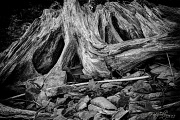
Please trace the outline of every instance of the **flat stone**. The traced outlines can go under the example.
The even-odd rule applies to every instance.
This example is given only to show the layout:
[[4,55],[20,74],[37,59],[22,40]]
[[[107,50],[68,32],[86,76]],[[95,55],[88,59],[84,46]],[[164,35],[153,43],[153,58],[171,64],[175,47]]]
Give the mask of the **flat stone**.
[[105,98],[103,97],[97,97],[91,100],[91,104],[95,105],[104,109],[111,110],[117,110],[117,107],[114,105],[109,101]]

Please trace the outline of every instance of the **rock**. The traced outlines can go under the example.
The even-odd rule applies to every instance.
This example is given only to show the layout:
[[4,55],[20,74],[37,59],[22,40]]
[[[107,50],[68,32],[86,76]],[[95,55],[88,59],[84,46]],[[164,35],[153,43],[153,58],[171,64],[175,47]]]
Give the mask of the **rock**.
[[37,84],[42,87],[44,83],[45,78],[43,77],[45,76],[37,76],[39,77],[35,77],[33,80],[33,82]]
[[52,120],[69,120],[63,116],[63,115],[59,115]]
[[156,74],[160,74],[162,72],[167,70],[168,68],[165,66],[155,66],[157,67],[152,67],[153,69],[149,72]]
[[89,120],[94,117],[97,113],[96,111],[82,111],[80,112],[76,112],[78,113],[74,114],[83,120]]
[[55,104],[53,102],[49,102],[48,107],[47,105],[46,109],[48,112],[52,112],[55,106]]
[[126,73],[128,74],[122,78],[128,78],[139,77],[145,73],[142,71],[138,71],[132,74],[128,73],[130,74]]
[[55,108],[54,107],[54,111],[52,115],[53,117],[57,116],[62,115],[62,113],[64,109],[64,108],[59,109]]
[[107,101],[108,100],[116,106],[118,106],[118,105],[120,98],[119,96],[114,95],[112,96],[107,97]]
[[42,107],[46,107],[48,105],[49,101],[45,100],[42,100]]
[[132,92],[133,88],[133,86],[132,85],[129,85],[125,87],[122,91],[123,92],[127,95],[131,94],[129,93]]
[[91,104],[88,105],[88,110],[91,111],[101,112],[102,110],[103,109],[95,105]]
[[42,107],[46,108],[46,111],[51,112],[52,112],[53,108],[54,110],[55,104],[54,103],[49,101],[43,100],[42,101]]
[[63,104],[67,99],[67,97],[63,97],[65,98],[57,98],[56,101],[56,105],[58,106]]
[[67,76],[66,75],[66,71],[61,71],[59,67],[54,67],[50,72],[45,78],[43,89],[46,93],[46,94],[48,97],[53,96],[58,94],[58,91],[60,87],[64,85],[65,86],[64,84],[66,80]]
[[46,89],[47,88],[55,87],[64,85],[65,82],[67,78],[66,71],[63,71],[57,66],[53,68],[49,73],[45,79],[46,79],[45,82],[44,88]]
[[173,87],[175,87],[175,84],[172,82],[170,82],[169,85]]
[[125,110],[121,107],[116,114],[113,115],[113,120],[119,120],[128,113],[128,110]]
[[108,115],[112,115],[116,113],[118,111],[114,110],[107,110],[92,104],[88,105],[88,110],[91,111],[95,111],[99,113],[107,114]]
[[112,115],[116,113],[118,111],[112,110],[107,110],[103,109],[102,112],[104,114],[108,115]]
[[112,84],[112,83],[105,83],[100,86],[103,88],[112,88],[113,86],[117,86]]
[[42,90],[39,94],[36,101],[38,102],[36,103],[42,104],[43,99],[44,100],[48,100],[46,93]]
[[83,98],[81,98],[76,106],[77,111],[79,111],[87,107],[87,103],[88,103],[90,99],[88,95]]
[[117,110],[117,107],[114,105],[109,101],[105,98],[103,97],[97,97],[91,100],[91,104],[98,106],[104,109],[111,110]]
[[113,96],[109,96],[107,99],[111,102],[117,107],[123,107],[129,103],[129,100],[130,96],[128,96],[123,92],[119,92],[117,93]]
[[[172,75],[170,67],[166,65],[162,65],[157,67],[156,67],[151,70],[150,72],[156,74],[163,74],[161,73],[168,75]],[[172,72],[175,73],[176,73],[175,67],[174,69],[172,66]]]
[[130,77],[138,77],[144,74],[144,72],[142,71],[138,71],[130,75]]
[[129,109],[130,113],[135,113],[142,112],[139,107],[140,106],[138,106],[135,104],[129,104]]
[[94,120],[110,120],[104,116],[100,113],[98,113],[94,116]]
[[159,65],[158,64],[154,64],[148,67],[151,69],[153,69],[159,67]]
[[164,79],[168,81],[164,81],[168,83],[174,80],[174,78],[178,77],[179,73],[177,71],[174,67],[171,68],[167,65],[152,65],[157,67],[151,67],[152,69],[150,72],[154,74],[157,74],[158,75],[157,78]]
[[[178,73],[174,68],[171,73],[171,69],[167,69],[166,71],[161,72],[159,76],[157,78],[163,79],[167,79],[169,80],[166,82],[174,81],[172,80],[178,76]],[[173,73],[172,74],[172,72],[173,72]]]
[[138,81],[133,84],[133,88],[132,91],[135,92],[146,93],[150,93],[152,90],[152,88],[150,84],[142,80],[140,80]]

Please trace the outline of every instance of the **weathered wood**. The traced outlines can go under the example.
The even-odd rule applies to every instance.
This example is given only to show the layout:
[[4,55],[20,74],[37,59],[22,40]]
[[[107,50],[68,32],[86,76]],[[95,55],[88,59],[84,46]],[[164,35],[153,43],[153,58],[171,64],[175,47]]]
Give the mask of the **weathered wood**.
[[42,118],[44,119],[46,118],[50,118],[51,116],[51,114],[47,113],[38,113],[36,117],[36,113],[37,113],[36,111],[26,110],[25,110],[14,108],[7,106],[4,105],[0,103],[0,118],[3,119],[29,119],[27,120],[32,119],[36,118],[34,117],[38,118]]
[[[98,5],[95,12],[93,13],[88,5],[80,6],[77,0],[65,0],[63,7],[57,10],[50,9],[46,9],[41,17],[36,19],[31,25],[30,27],[19,40],[13,43],[8,49],[1,53],[0,62],[0,80],[1,86],[9,84],[13,84],[18,81],[24,82],[30,79],[35,81],[37,80],[41,80],[41,85],[44,84],[44,89],[61,85],[66,84],[66,72],[71,72],[71,68],[79,65],[83,67],[82,72],[90,78],[95,77],[109,78],[111,70],[109,68],[123,72],[130,70],[139,63],[150,58],[168,51],[176,51],[180,49],[180,41],[178,31],[179,33],[180,15],[179,8],[173,8],[162,6],[150,6],[150,4],[134,1],[129,4],[122,4],[115,2],[109,2],[104,5]],[[79,58],[80,62],[73,61],[75,56]]]

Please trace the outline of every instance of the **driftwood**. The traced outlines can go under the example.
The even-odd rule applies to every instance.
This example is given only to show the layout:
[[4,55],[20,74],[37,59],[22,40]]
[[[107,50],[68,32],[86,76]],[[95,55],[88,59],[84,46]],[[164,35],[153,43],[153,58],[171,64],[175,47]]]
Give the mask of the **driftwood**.
[[67,74],[75,74],[74,68],[78,68],[81,72],[77,75],[83,75],[89,78],[99,77],[102,78],[111,78],[111,72],[115,70],[120,73],[124,73],[130,70],[139,63],[160,54],[173,51],[178,51],[180,48],[179,23],[180,25],[180,10],[177,8],[172,8],[164,6],[155,6],[145,2],[140,3],[136,1],[134,1],[128,4],[122,4],[115,2],[108,2],[104,5],[97,5],[95,12],[92,12],[88,4],[82,6],[75,0],[65,0],[63,7],[58,7],[61,9],[56,10],[52,8],[44,10],[43,15],[36,19],[34,21],[19,40],[15,42],[0,54],[0,82],[2,87],[10,85],[16,86],[25,85],[26,80],[31,80],[37,82],[44,90],[49,88],[63,85],[68,81]]

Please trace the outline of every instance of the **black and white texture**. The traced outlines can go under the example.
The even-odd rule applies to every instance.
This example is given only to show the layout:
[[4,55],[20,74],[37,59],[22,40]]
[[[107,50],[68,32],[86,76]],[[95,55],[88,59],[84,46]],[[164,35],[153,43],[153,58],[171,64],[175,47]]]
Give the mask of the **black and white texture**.
[[[1,49],[3,51],[0,55],[0,80],[1,86],[14,85],[20,85],[29,80],[42,80],[46,83],[43,87],[47,88],[65,84],[67,80],[67,74],[71,74],[74,68],[79,67],[81,74],[86,76],[88,78],[107,78],[111,77],[111,72],[116,70],[123,74],[128,71],[139,63],[150,58],[165,52],[177,52],[180,47],[179,33],[180,15],[180,10],[177,8],[154,4],[144,1],[138,0],[126,2],[120,1],[105,1],[104,3],[97,1],[92,1],[84,2],[76,0],[65,0],[64,3],[59,3],[55,2],[51,7],[47,7],[47,5],[37,3],[37,11],[34,5],[28,10],[23,13],[16,16],[10,15],[11,19],[5,33],[8,37],[1,41],[4,46],[8,46]],[[29,14],[30,18],[28,19],[25,15]],[[7,40],[13,40],[10,42]]]

